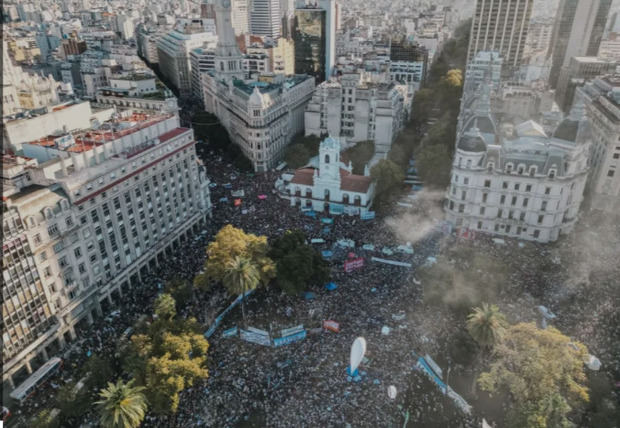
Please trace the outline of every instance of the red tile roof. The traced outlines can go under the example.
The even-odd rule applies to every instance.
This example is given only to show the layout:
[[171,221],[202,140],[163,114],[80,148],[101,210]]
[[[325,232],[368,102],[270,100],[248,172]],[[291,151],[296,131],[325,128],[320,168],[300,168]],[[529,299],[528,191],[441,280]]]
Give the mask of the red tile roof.
[[[359,193],[366,193],[368,190],[372,181],[371,177],[363,176],[349,173],[347,170],[340,168],[341,184],[341,190]],[[313,180],[315,169],[313,168],[302,168],[296,170],[291,182],[291,183],[309,186],[314,186],[314,180]]]

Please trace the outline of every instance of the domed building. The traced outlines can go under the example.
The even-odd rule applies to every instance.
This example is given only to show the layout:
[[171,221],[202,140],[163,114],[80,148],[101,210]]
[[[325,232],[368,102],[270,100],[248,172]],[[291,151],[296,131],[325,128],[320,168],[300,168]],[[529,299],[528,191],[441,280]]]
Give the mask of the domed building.
[[457,138],[450,185],[445,206],[446,218],[460,234],[470,236],[479,232],[541,242],[556,241],[561,234],[569,232],[575,224],[583,198],[583,193],[587,178],[589,145],[587,135],[587,123],[574,115],[561,122],[550,137],[541,125],[531,120],[526,121],[507,128],[510,132],[502,133],[491,111],[489,87],[482,84],[477,97],[462,111]]

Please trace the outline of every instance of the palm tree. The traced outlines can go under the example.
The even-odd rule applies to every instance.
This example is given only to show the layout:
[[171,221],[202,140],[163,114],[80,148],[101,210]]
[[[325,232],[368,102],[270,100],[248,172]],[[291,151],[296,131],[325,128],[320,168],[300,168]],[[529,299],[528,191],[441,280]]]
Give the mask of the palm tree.
[[100,415],[100,422],[103,428],[135,428],[139,426],[144,418],[147,408],[147,403],[146,398],[142,392],[145,387],[133,387],[134,380],[125,383],[120,379],[114,384],[109,382],[107,388],[101,390],[99,393],[101,400],[94,403],[99,407]]
[[469,315],[467,319],[467,329],[469,333],[482,348],[489,350],[493,348],[502,338],[505,332],[507,322],[504,316],[496,305],[491,305],[484,303],[479,307],[475,307]]
[[256,266],[248,257],[237,256],[226,265],[226,270],[223,278],[223,282],[229,293],[235,295],[242,294],[242,316],[245,323],[245,311],[244,307],[245,293],[250,290],[255,289],[258,285],[260,281],[260,275]]

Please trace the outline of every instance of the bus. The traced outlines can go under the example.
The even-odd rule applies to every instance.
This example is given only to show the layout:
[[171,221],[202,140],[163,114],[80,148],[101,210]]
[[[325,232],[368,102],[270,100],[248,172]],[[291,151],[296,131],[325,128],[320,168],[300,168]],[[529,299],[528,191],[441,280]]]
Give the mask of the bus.
[[13,391],[10,393],[10,397],[15,400],[21,405],[22,405],[25,400],[34,393],[37,388],[44,384],[47,380],[61,369],[63,363],[61,359],[57,357],[53,357],[31,375]]

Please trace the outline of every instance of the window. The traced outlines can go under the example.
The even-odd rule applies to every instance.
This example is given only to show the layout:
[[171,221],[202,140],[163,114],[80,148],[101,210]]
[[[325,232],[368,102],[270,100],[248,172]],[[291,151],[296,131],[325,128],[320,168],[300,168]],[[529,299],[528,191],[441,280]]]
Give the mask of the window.
[[502,188],[504,189],[508,189],[508,182],[504,181],[502,184]]
[[546,187],[545,190],[545,195],[549,195],[551,193],[551,189],[550,187]]
[[477,229],[480,229],[478,230],[482,229],[482,222],[480,221],[478,221],[477,225]]
[[544,215],[539,215],[538,218],[538,224],[541,224],[542,223],[544,219]]
[[514,205],[512,206],[516,205],[517,199],[517,197],[515,196],[512,197],[511,205]]
[[613,177],[615,173],[615,170],[609,170],[607,174],[608,177]]
[[74,250],[74,254],[76,259],[78,259],[82,257],[81,249],[80,247],[76,247]]
[[534,239],[535,238],[539,238],[540,234],[540,230],[535,230],[533,234]]
[[542,211],[546,211],[547,207],[547,201],[542,201],[541,205],[541,209]]
[[465,200],[466,198],[466,191],[462,191],[461,196],[461,200]]
[[500,198],[500,204],[504,204],[506,199],[506,196],[504,195],[503,194]]
[[464,185],[468,185],[469,183],[469,179],[470,178],[466,177],[464,179]]
[[520,221],[524,221],[525,219],[526,212],[525,214],[525,212],[521,212],[520,215]]
[[34,237],[34,243],[38,245],[39,244],[42,242],[40,234],[37,233]]
[[485,207],[480,207],[480,215],[484,215],[485,213]]
[[519,191],[520,187],[520,183],[515,183],[514,188],[515,191]]
[[490,188],[491,184],[491,180],[485,180],[484,185],[485,188]]
[[555,176],[556,171],[555,169],[551,169],[549,172],[549,178],[554,178]]
[[497,217],[500,218],[501,218],[503,213],[502,209],[499,209],[498,212]]
[[73,225],[73,221],[72,216],[71,218],[70,216],[65,219],[67,227],[71,227]]
[[527,207],[529,200],[529,198],[524,198],[523,203],[523,207]]
[[483,193],[482,202],[485,203],[487,202],[488,194],[489,193]]
[[45,261],[47,258],[47,254],[44,250],[40,255],[40,261]]
[[459,207],[459,213],[464,213],[465,204],[464,206],[464,204],[460,204]]
[[50,237],[52,237],[58,234],[58,228],[56,224],[53,224],[48,227],[48,233]]
[[620,159],[620,153],[614,153],[613,155],[613,159]]
[[532,186],[533,185],[529,184],[527,185],[526,186],[526,192],[531,192],[532,188]]

